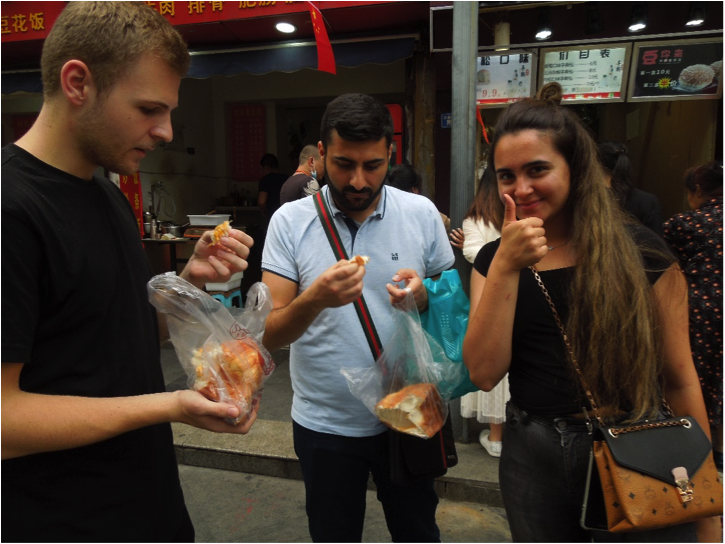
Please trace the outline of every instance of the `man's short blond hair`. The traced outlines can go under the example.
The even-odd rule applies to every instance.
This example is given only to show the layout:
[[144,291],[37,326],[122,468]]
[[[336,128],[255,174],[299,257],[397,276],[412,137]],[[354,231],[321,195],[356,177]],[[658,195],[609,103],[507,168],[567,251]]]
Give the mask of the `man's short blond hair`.
[[80,60],[88,66],[99,94],[107,92],[144,53],[151,53],[161,58],[182,78],[186,73],[190,62],[187,47],[182,37],[165,18],[149,6],[141,2],[96,2],[74,1],[69,3],[59,16],[44,43],[41,61],[42,78],[45,98],[51,98],[60,88],[60,73],[65,63],[74,59]]

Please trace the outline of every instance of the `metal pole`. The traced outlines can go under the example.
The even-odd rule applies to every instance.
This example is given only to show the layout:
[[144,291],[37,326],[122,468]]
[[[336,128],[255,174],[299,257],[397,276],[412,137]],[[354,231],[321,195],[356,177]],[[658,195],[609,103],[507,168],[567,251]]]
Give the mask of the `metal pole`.
[[[474,194],[475,178],[475,131],[476,127],[475,104],[475,72],[478,38],[478,2],[455,1],[453,7],[452,95],[451,171],[451,228],[458,228]],[[460,400],[451,402],[451,410],[455,439],[468,442],[468,423],[460,414]],[[460,251],[456,251],[456,261],[455,265],[467,292],[470,279],[471,265],[465,259]]]

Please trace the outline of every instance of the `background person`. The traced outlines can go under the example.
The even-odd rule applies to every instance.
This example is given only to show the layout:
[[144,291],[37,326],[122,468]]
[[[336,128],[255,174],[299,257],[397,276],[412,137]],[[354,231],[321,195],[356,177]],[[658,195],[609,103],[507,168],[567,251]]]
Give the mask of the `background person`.
[[260,165],[262,174],[259,184],[257,204],[261,209],[263,217],[268,218],[280,207],[280,193],[282,186],[287,179],[287,176],[279,172],[279,165],[277,157],[273,154],[268,153],[263,155],[260,161]]
[[656,195],[641,190],[636,188],[631,163],[629,159],[627,147],[622,143],[614,141],[601,141],[598,145],[598,155],[605,172],[607,181],[615,198],[621,207],[631,216],[660,236],[662,235],[662,225],[663,217],[660,203]]
[[722,473],[723,423],[723,345],[722,341],[723,325],[722,311],[723,259],[722,201],[723,195],[723,167],[721,162],[712,161],[705,164],[689,169],[684,176],[691,211],[675,215],[664,224],[663,236],[678,257],[688,283],[690,342],[693,357],[700,380],[712,433],[716,464]]
[[[508,403],[499,478],[506,512],[514,542],[581,542],[595,540],[679,542],[695,540],[694,524],[620,535],[582,529],[580,519],[592,441],[583,411],[589,410],[550,307],[530,267],[534,267],[542,279],[564,324],[572,349],[603,416],[608,420],[655,418],[663,394],[676,414],[693,416],[708,434],[707,417],[688,342],[686,285],[683,276],[660,237],[634,223],[626,227],[620,210],[610,195],[597,156],[596,144],[572,110],[559,106],[562,92],[559,83],[548,83],[535,98],[512,103],[499,118],[491,148],[492,163],[505,209],[501,240],[487,244],[477,255],[472,275],[471,318],[462,350],[474,384],[489,391],[509,372],[511,399]],[[718,517],[697,523],[703,539],[720,538]]]
[[325,166],[320,156],[317,146],[311,145],[307,145],[300,151],[298,169],[284,183],[281,189],[280,198],[281,204],[294,201],[304,197],[316,194],[320,188],[319,182],[325,175]]
[[432,477],[407,486],[394,485],[390,478],[387,428],[350,392],[340,367],[368,367],[376,364],[352,302],[363,294],[383,346],[391,338],[394,328],[391,303],[402,301],[407,291],[391,283],[401,282],[413,291],[419,310],[427,308],[427,293],[421,278],[436,277],[453,265],[454,257],[436,208],[429,200],[384,186],[392,150],[393,122],[385,104],[367,95],[348,94],[331,101],[322,117],[320,151],[328,181],[320,193],[330,207],[332,218],[348,255],[368,255],[371,261],[364,267],[335,258],[311,197],[283,205],[272,218],[263,254],[263,281],[270,287],[274,308],[267,320],[263,344],[271,351],[290,343],[290,370],[294,392],[292,410],[294,444],[304,478],[310,535],[315,542],[361,542],[365,515],[367,483],[371,472],[393,541],[432,542],[441,539],[435,516],[438,501]]
[[[256,418],[256,411],[245,424],[233,428],[222,419],[239,415],[237,407],[210,401],[190,390],[166,393],[160,362],[159,333],[165,322],[148,301],[147,283],[152,276],[129,201],[111,181],[93,174],[99,166],[128,176],[138,170],[141,159],[159,142],[172,140],[170,113],[177,104],[179,84],[188,67],[189,55],[182,39],[165,18],[141,2],[71,2],[64,8],[44,43],[41,65],[45,99],[37,121],[19,141],[2,149],[2,226],[6,234],[2,246],[2,535],[4,541],[107,541],[144,542],[194,541],[194,531],[184,503],[169,422],[182,422],[209,430],[246,433]],[[234,271],[245,269],[251,238],[234,230],[222,248],[209,247],[210,235],[201,238],[181,276],[200,288],[208,281],[226,281]]]
[[[412,165],[404,164],[393,166],[389,171],[387,185],[408,192],[416,194],[420,194],[422,179],[417,170]],[[442,221],[447,232],[450,228],[450,220],[445,214],[439,213]]]
[[[473,201],[465,215],[460,229],[450,231],[451,244],[462,249],[465,259],[473,263],[479,251],[485,244],[500,238],[500,230],[503,217],[503,207],[499,198],[495,172],[490,168],[485,168]],[[508,380],[506,375],[490,392],[478,391],[464,395],[461,399],[461,416],[467,418],[476,417],[479,422],[488,423],[489,429],[482,430],[479,436],[479,441],[488,454],[494,457],[500,457],[502,449],[502,440],[505,417],[505,408],[510,396]]]

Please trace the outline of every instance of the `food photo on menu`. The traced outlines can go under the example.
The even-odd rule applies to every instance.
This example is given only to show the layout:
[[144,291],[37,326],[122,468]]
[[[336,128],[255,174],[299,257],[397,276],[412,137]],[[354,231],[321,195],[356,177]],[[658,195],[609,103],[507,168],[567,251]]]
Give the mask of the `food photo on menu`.
[[718,95],[722,79],[722,42],[707,43],[663,44],[642,45],[637,52],[634,86],[634,96],[713,95]]

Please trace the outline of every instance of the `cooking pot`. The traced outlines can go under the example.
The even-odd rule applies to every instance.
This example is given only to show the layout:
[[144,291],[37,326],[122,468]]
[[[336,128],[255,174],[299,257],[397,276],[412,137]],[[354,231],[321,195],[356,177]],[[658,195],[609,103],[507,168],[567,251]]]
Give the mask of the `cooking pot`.
[[172,221],[165,221],[161,223],[161,232],[164,234],[170,234],[176,237],[183,237],[184,232],[185,228],[177,224]]

